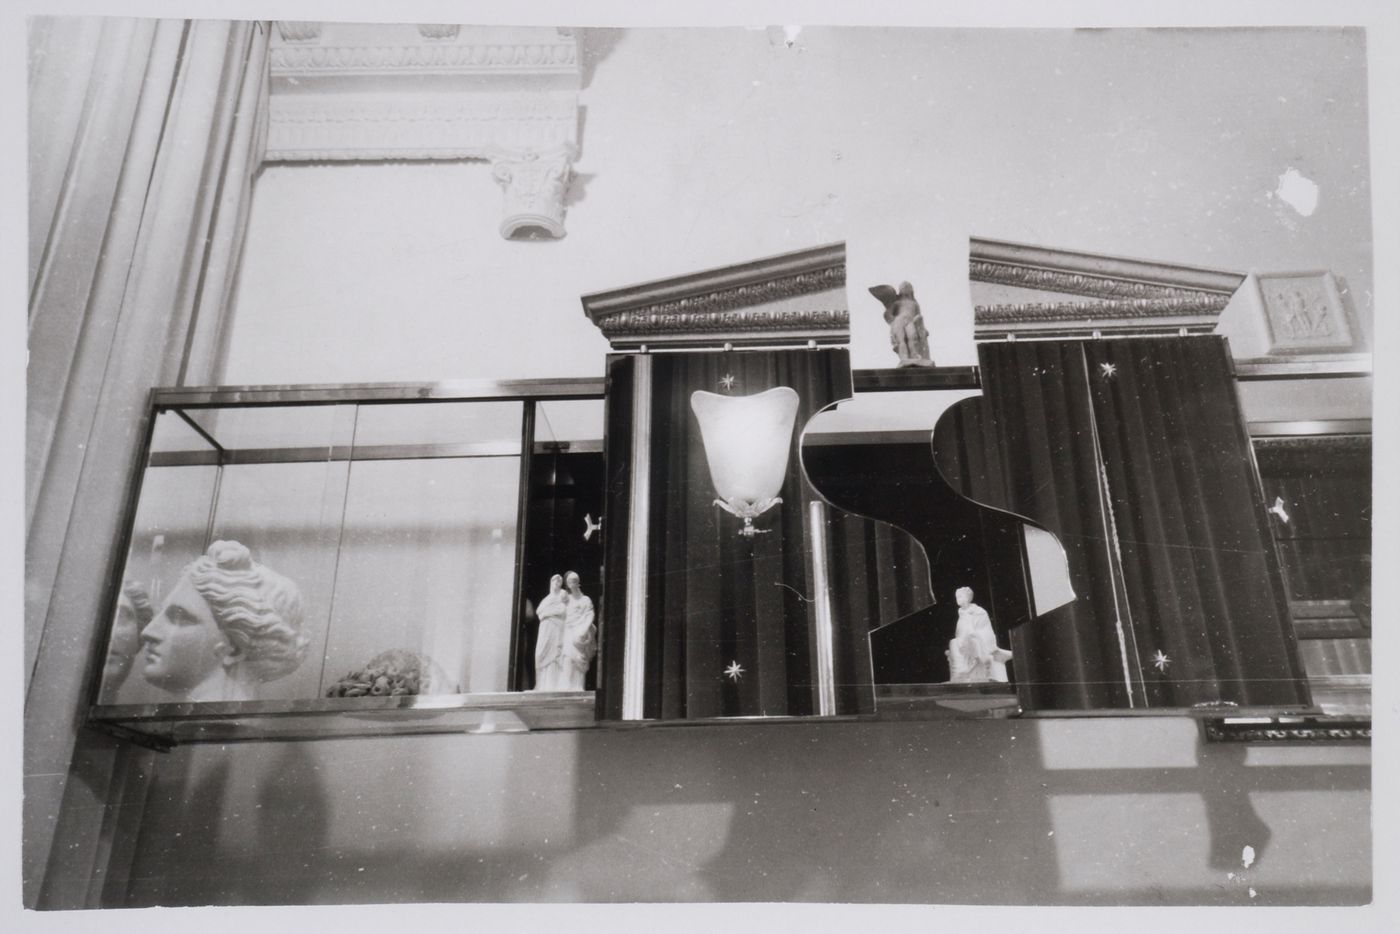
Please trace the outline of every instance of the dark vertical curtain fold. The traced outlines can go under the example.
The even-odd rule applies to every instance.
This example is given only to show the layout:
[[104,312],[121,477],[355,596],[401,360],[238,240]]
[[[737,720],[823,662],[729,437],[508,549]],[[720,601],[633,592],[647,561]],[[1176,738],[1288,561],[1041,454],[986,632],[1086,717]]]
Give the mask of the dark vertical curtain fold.
[[598,635],[596,712],[600,719],[616,720],[622,718],[626,612],[629,569],[628,554],[628,532],[631,520],[630,495],[631,484],[630,469],[633,433],[634,358],[621,356],[609,357],[607,368],[604,432],[604,517],[601,535],[604,568],[601,605],[597,615]]
[[[852,393],[846,351],[794,350],[659,354],[653,358],[652,488],[648,567],[646,716],[667,719],[765,715],[809,715],[815,713],[812,587],[807,533],[807,505],[816,495],[802,476],[797,446],[802,427],[817,410]],[[781,496],[784,501],[753,522],[763,533],[747,539],[738,534],[743,521],[718,508],[699,425],[690,407],[691,394],[698,390],[738,396],[755,394],[776,386],[793,387],[800,399]],[[855,634],[836,629],[837,655],[849,656]]]
[[1108,491],[1112,504],[1150,706],[1243,705],[1294,705],[1308,702],[1282,584],[1247,435],[1235,392],[1228,349],[1222,338],[1204,337],[1175,340],[1102,341],[1083,345],[1092,379],[1093,404],[1099,419]]
[[1021,520],[968,501],[939,477],[929,442],[809,443],[802,452],[809,479],[843,518],[841,528],[831,534],[833,551],[832,593],[837,607],[855,624],[870,629],[870,657],[875,684],[939,683],[950,677],[945,649],[957,630],[956,588],[968,585],[991,615],[1000,645],[1007,645],[1007,631],[1029,619],[1020,541]]
[[1075,601],[1011,631],[1020,701],[1027,709],[1129,708],[1131,682],[1123,674],[1125,631],[1118,626],[1124,599],[1114,561],[1108,516],[1100,497],[1101,484],[1088,397],[1088,381],[1078,343],[1036,342],[983,345],[981,353],[983,396],[958,402],[940,421],[934,436],[935,461],[944,478],[964,495],[980,503],[1020,515],[1054,533],[1065,550]]
[[1023,704],[1037,709],[1228,704],[1294,706],[1308,701],[1224,342],[1204,337],[1076,342],[1056,341],[989,344],[979,348],[984,398],[961,403],[936,434],[939,467],[964,496],[1023,515],[1053,532],[1065,547],[1077,600],[1013,632]]
[[870,629],[893,622],[935,602],[930,586],[928,564],[922,549],[910,534],[891,525],[833,508],[828,527],[834,610],[842,618]]

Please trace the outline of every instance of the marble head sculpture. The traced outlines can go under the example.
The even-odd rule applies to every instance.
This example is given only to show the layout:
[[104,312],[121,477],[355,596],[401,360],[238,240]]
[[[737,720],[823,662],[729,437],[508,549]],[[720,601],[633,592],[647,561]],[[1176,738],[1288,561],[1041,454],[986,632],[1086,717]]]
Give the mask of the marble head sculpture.
[[156,617],[140,632],[144,650],[144,676],[147,681],[188,701],[252,700],[259,685],[288,675],[300,665],[306,655],[307,641],[301,634],[303,612],[300,591],[293,581],[254,561],[245,545],[232,541],[215,541],[202,556],[187,566]]
[[154,617],[154,610],[146,587],[137,580],[125,579],[119,596],[116,613],[103,664],[102,695],[105,702],[115,695],[125,681],[140,648],[140,632]]

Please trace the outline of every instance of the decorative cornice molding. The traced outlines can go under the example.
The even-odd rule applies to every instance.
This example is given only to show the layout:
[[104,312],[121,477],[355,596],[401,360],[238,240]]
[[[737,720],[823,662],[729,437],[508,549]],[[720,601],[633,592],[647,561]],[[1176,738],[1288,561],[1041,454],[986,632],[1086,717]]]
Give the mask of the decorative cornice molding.
[[[1028,285],[1020,281],[1010,281],[1003,284],[1066,292],[1100,298],[1170,297],[1173,291],[1206,292],[1228,297],[1236,291],[1246,278],[1243,274],[1175,264],[1159,263],[1091,253],[1047,248],[971,237],[969,254],[973,281],[1001,282],[1000,279],[978,277],[1008,275],[1042,276],[1058,285]],[[1157,288],[1166,291],[1155,294],[1131,294],[1134,287]],[[1081,287],[1098,291],[1078,291],[1069,287],[1080,279],[1084,280]],[[1009,269],[1026,270],[1026,273],[1007,273]]]
[[828,336],[828,332],[845,332],[849,326],[849,312],[841,309],[818,309],[794,311],[742,310],[681,311],[666,313],[636,312],[622,312],[610,318],[599,327],[610,340],[621,340],[633,335],[638,341],[648,337],[658,342],[669,336],[729,333],[751,336],[758,333],[768,335],[775,331]]
[[1212,333],[1226,300],[1215,295],[1194,299],[1165,298],[1123,301],[1005,304],[974,307],[974,336],[976,340],[994,340],[1012,337],[1045,338]]
[[578,72],[577,42],[571,37],[557,37],[552,41],[506,44],[441,42],[444,37],[424,35],[422,44],[399,44],[340,46],[318,44],[274,45],[271,50],[271,75],[275,79],[340,76],[386,75],[424,72],[436,75],[467,75],[524,73],[534,75],[554,73],[568,75]]
[[1047,322],[1092,321],[1110,321],[1114,319],[1142,320],[1156,318],[1215,317],[1224,307],[1228,299],[1216,297],[1169,298],[1081,303],[1073,302],[1051,303],[1003,304],[975,307],[975,321],[978,326]]
[[505,189],[505,216],[499,228],[507,238],[527,227],[557,237],[564,235],[565,199],[578,146],[578,89],[581,76],[576,38],[555,28],[367,25],[280,23],[270,43],[271,87],[265,162],[478,159],[491,161],[494,177]]
[[1219,294],[1204,291],[1060,270],[1036,268],[982,260],[971,260],[970,265],[970,276],[973,281],[1044,291],[1123,301],[1162,299],[1205,301]]
[[[845,244],[835,244],[767,259],[582,297],[583,309],[616,349],[649,344],[673,346],[720,346],[724,344],[844,343],[849,340],[849,312],[845,304]],[[794,307],[794,301],[805,301],[807,307]]]
[[1092,301],[1056,301],[980,304],[974,308],[975,338],[981,340],[1021,336],[1034,337],[1188,333],[1208,333],[1214,330],[1220,315],[1246,277],[1236,273],[973,238],[969,249],[970,281],[1046,293],[1081,296]]
[[577,126],[577,97],[567,92],[500,91],[458,95],[437,95],[414,98],[378,95],[274,95],[270,101],[270,124],[266,161],[316,161],[327,160],[487,158],[491,150],[544,151],[575,145]]

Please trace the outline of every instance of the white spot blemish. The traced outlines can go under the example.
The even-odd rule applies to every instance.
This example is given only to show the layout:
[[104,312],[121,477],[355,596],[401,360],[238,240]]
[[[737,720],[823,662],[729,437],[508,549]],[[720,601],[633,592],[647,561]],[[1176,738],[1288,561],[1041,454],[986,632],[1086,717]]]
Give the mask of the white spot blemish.
[[1254,898],[1257,897],[1257,892],[1253,887],[1249,887],[1248,892],[1250,898]]
[[1256,856],[1253,846],[1245,845],[1242,851],[1242,864],[1245,869],[1249,869],[1255,860]]
[[785,45],[790,48],[794,45],[803,28],[801,25],[788,25],[783,27]]
[[1291,167],[1278,177],[1278,185],[1273,193],[1283,202],[1291,207],[1301,216],[1308,217],[1316,210],[1319,197],[1319,187],[1316,183],[1304,176],[1295,169]]

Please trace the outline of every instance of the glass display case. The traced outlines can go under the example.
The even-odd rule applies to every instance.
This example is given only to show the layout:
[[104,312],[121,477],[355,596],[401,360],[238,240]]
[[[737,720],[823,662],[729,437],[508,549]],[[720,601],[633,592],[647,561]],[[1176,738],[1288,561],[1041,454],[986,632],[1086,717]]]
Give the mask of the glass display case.
[[182,741],[403,731],[495,731],[578,726],[593,722],[593,697],[581,682],[576,690],[534,690],[535,610],[553,574],[577,573],[579,593],[599,602],[602,382],[543,382],[155,391],[151,403],[148,444],[134,486],[121,580],[114,583],[112,626],[90,716],[97,725],[158,744]]
[[[421,732],[496,732],[589,727],[606,722],[600,648],[626,658],[625,591],[604,592],[606,506],[627,469],[609,475],[604,451],[605,380],[155,390],[113,574],[104,661],[93,677],[91,723],[144,744]],[[1066,392],[1054,425],[1018,403],[1041,395],[1006,391],[998,402],[980,367],[854,371],[854,398],[833,405],[798,428],[801,470],[820,495],[803,512],[802,566],[791,574],[795,599],[819,595],[813,633],[842,636],[813,642],[811,694],[868,690],[875,719],[1185,711],[1211,720],[1369,714],[1368,439],[1251,441],[1234,400],[1235,382],[1281,377],[1217,366],[1219,410],[1189,421],[1192,433],[1216,432],[1198,456],[1237,490],[1224,532],[1219,502],[1172,503],[1176,524],[1132,533],[1163,501],[1155,445],[1177,441],[1183,426],[1117,416],[1126,396],[1107,377]],[[985,619],[997,676],[959,678],[955,666],[967,604]],[[1077,373],[1160,374],[1123,354],[1181,350],[1116,340],[1083,351],[1124,357]],[[1228,644],[1198,651],[1204,636],[1249,617],[1250,629]],[[702,673],[730,691],[752,667],[730,665]],[[694,638],[690,601],[668,617],[682,641]],[[751,545],[737,532],[717,539],[740,565]],[[1196,582],[1220,579],[1233,585],[1207,606]],[[1334,520],[1345,500],[1359,518],[1343,529]],[[1198,611],[1162,613],[1164,593]],[[1272,665],[1284,674],[1231,673],[1243,665]],[[1177,552],[1196,555],[1190,568],[1168,561]]]

